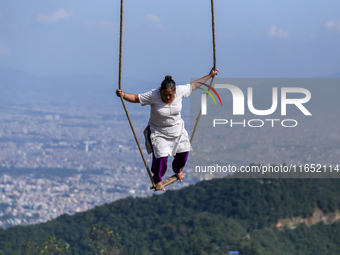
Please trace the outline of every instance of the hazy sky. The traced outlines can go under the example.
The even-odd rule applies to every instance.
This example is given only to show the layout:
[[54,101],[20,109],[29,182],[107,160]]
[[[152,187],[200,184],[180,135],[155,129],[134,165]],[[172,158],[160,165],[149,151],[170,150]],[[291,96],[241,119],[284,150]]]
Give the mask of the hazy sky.
[[[340,72],[340,0],[241,0],[237,1],[225,0],[215,0],[217,59],[217,66],[220,70],[220,77],[311,77]],[[118,66],[119,24],[120,1],[116,0],[66,0],[51,1],[45,0],[0,0],[0,65],[14,68],[41,76],[62,76],[72,74],[98,74],[117,80]],[[205,75],[212,66],[211,10],[209,0],[125,0],[124,26],[123,76],[148,80],[162,80],[165,75],[171,74],[178,83],[188,82],[190,78]]]

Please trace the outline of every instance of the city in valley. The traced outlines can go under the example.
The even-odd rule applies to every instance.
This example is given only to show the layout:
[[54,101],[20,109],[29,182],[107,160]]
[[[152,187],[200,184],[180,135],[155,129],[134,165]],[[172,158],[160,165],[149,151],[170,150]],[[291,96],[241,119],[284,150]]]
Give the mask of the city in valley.
[[[34,224],[47,221],[55,218],[62,214],[71,214],[88,210],[98,205],[102,205],[129,196],[148,196],[154,194],[150,189],[151,183],[125,115],[123,111],[111,109],[105,110],[88,109],[73,107],[28,107],[14,106],[1,108],[0,118],[0,227],[5,228],[16,225]],[[142,133],[148,121],[149,109],[141,108],[141,111],[131,111],[136,131],[143,146],[144,140]],[[187,186],[194,181],[189,178],[182,184],[173,184],[174,188]],[[149,165],[151,168],[151,158],[144,150]],[[171,165],[169,169],[167,175],[171,175]]]

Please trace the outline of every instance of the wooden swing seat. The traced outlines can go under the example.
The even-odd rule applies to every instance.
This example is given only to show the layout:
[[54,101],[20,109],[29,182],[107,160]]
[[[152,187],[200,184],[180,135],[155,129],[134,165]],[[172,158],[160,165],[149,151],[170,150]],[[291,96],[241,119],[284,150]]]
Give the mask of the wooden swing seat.
[[[179,180],[176,175],[174,175],[170,177],[165,180],[162,181],[163,186],[165,187],[173,183],[178,180]],[[150,189],[154,189],[154,191],[156,191],[156,187],[155,186],[151,186],[153,187],[150,187]]]

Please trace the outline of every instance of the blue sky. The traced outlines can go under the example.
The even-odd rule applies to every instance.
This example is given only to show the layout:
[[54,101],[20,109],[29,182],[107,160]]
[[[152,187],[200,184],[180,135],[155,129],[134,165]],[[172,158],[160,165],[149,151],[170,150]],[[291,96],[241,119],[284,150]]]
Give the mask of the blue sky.
[[[313,77],[340,72],[340,1],[336,0],[270,0],[242,0],[238,1],[224,0],[215,0],[217,63],[221,77]],[[101,75],[117,80],[118,66],[119,26],[119,0],[109,0],[85,1],[81,0],[68,1],[18,0],[14,1],[2,0],[0,4],[0,66],[12,67],[38,76],[93,75]],[[206,0],[153,0],[125,0],[124,25],[123,76],[148,81],[158,81],[168,74],[172,75],[178,83],[187,83],[191,77],[204,76],[212,66],[212,47],[210,1]]]

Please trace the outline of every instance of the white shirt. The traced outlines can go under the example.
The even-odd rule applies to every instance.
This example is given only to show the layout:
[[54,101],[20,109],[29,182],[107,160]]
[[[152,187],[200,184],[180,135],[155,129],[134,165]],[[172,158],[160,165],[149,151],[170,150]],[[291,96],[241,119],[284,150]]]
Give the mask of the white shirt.
[[[184,122],[181,116],[182,102],[183,98],[190,96],[192,89],[191,84],[185,85],[177,85],[174,101],[169,105],[163,102],[160,92],[160,89],[155,89],[142,94],[138,94],[139,99],[141,106],[149,105],[151,106],[150,115],[148,126],[150,126],[151,133],[150,138],[154,153],[156,158],[168,156],[173,156],[177,153],[188,151],[190,151],[190,144],[187,132],[184,127]],[[146,147],[149,154],[153,151],[146,136]],[[147,128],[144,132],[144,135],[147,135]]]

